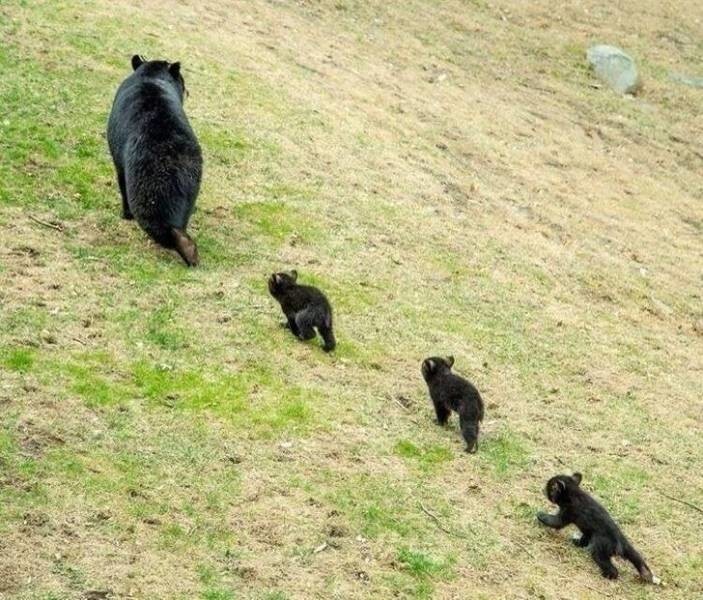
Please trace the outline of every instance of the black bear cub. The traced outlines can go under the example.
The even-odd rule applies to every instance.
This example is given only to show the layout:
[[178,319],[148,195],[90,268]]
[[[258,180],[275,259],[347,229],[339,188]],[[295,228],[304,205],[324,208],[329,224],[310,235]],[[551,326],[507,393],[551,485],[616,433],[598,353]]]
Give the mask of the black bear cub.
[[559,511],[554,516],[540,511],[536,517],[542,524],[555,529],[560,529],[572,523],[581,531],[581,536],[573,539],[575,546],[589,549],[592,557],[599,567],[604,578],[617,579],[618,571],[611,559],[615,556],[623,557],[634,565],[642,579],[648,582],[658,584],[660,579],[656,578],[641,556],[635,549],[603,506],[579,486],[583,476],[575,472],[573,476],[559,475],[551,478],[546,485],[545,494],[550,501],[559,506]]
[[116,170],[122,201],[124,219],[136,219],[140,226],[159,244],[170,249],[175,249],[189,266],[197,266],[199,259],[196,244],[185,232],[198,194],[202,172],[202,157],[200,147],[183,109],[185,86],[179,62],[147,61],[136,55],[132,59],[133,73],[122,82],[117,91],[109,118],[107,135],[109,147]]
[[307,340],[315,338],[315,327],[323,340],[323,351],[330,352],[335,348],[336,343],[333,331],[332,314],[332,308],[326,296],[316,287],[297,284],[297,271],[293,270],[289,272],[281,272],[272,274],[268,281],[268,287],[271,294],[280,304],[283,312],[287,319],[286,327],[301,340]]
[[431,357],[424,360],[421,368],[423,376],[428,386],[430,396],[434,405],[439,425],[445,425],[452,410],[459,414],[460,426],[462,433],[467,445],[466,451],[472,453],[476,452],[479,429],[479,422],[483,420],[484,414],[483,401],[478,391],[470,382],[458,375],[452,373],[451,369],[454,363],[454,358],[450,356],[445,359],[440,357]]

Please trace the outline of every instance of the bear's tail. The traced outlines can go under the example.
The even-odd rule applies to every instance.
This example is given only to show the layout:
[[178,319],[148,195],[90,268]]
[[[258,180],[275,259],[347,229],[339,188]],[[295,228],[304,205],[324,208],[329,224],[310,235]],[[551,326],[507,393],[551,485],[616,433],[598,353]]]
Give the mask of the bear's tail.
[[196,244],[185,231],[174,227],[172,227],[170,231],[172,236],[173,246],[189,267],[193,267],[199,265],[199,256]]
[[189,236],[183,228],[167,225],[155,224],[151,222],[145,222],[136,215],[140,225],[153,240],[164,248],[176,250],[190,268],[199,264],[199,255],[195,241]]

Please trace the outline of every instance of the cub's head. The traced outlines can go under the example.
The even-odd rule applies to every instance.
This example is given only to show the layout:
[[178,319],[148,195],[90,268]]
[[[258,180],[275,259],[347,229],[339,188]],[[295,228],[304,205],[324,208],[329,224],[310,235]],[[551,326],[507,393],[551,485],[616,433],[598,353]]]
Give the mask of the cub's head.
[[133,55],[131,62],[134,72],[138,71],[144,75],[149,76],[165,78],[174,84],[182,102],[184,97],[187,93],[184,80],[180,72],[181,66],[180,62],[170,63],[166,61],[148,61],[139,55]]
[[268,287],[271,294],[275,296],[285,293],[287,290],[296,285],[298,274],[296,270],[292,270],[289,272],[285,272],[273,273],[268,280]]
[[450,371],[454,363],[454,356],[449,356],[445,358],[439,357],[431,357],[424,360],[421,367],[422,375],[427,383],[439,374]]
[[583,476],[577,472],[571,476],[565,475],[558,475],[551,478],[547,483],[545,489],[545,494],[552,503],[559,505],[567,501],[571,496],[579,487]]

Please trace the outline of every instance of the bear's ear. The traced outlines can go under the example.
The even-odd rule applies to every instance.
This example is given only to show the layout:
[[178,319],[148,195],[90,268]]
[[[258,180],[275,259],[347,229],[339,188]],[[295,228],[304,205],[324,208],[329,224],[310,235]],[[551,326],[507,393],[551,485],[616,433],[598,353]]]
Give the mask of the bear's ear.
[[293,269],[290,273],[294,282],[298,281],[297,280],[298,274],[297,270]]
[[433,374],[436,368],[436,364],[434,360],[430,359],[429,358],[426,362],[428,368],[428,372]]
[[274,282],[277,284],[280,284],[281,280],[281,278],[280,274],[276,273],[273,278],[274,278]]
[[180,70],[181,66],[180,62],[175,62],[170,65],[168,70],[172,77],[177,81],[179,80],[180,74]]
[[582,480],[582,474],[578,472],[577,472],[573,474],[572,477],[575,482],[577,486],[579,486]]
[[446,361],[449,368],[452,368],[454,364],[454,357],[451,355],[450,355],[446,357]]
[[143,58],[139,55],[134,55],[131,60],[131,62],[132,66],[135,71],[145,62]]

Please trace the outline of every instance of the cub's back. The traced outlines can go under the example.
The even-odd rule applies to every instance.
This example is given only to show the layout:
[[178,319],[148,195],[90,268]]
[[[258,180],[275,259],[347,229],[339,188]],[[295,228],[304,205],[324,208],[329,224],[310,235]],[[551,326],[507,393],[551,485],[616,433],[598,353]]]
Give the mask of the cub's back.
[[468,409],[476,413],[476,417],[479,421],[483,419],[484,411],[482,399],[476,387],[469,381],[463,377],[452,372],[449,372],[435,379],[433,387],[442,400],[450,405],[453,410],[458,410],[460,403],[465,403]]
[[320,290],[312,286],[302,285],[297,285],[289,290],[284,301],[288,308],[295,311],[301,310],[312,305],[316,306],[331,313],[331,306],[328,300]]
[[603,505],[591,495],[583,490],[579,489],[577,494],[572,498],[572,505],[574,509],[575,521],[575,525],[583,532],[592,533],[596,531],[609,537],[614,540],[623,535],[621,529]]

